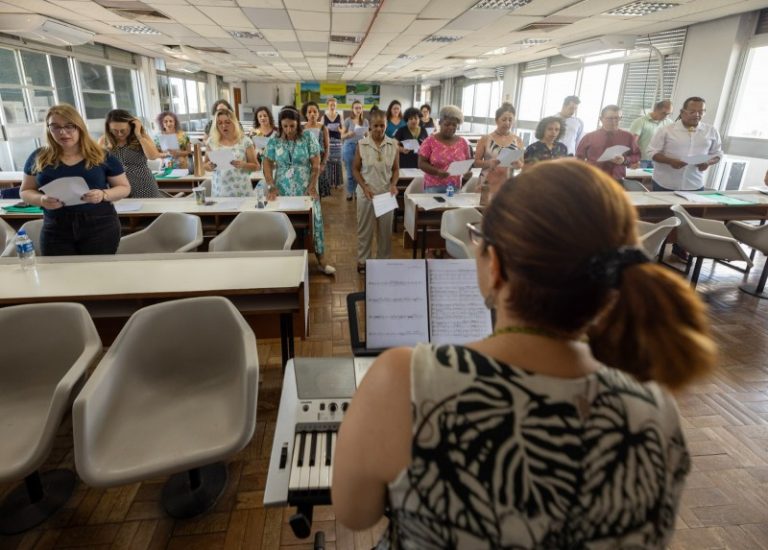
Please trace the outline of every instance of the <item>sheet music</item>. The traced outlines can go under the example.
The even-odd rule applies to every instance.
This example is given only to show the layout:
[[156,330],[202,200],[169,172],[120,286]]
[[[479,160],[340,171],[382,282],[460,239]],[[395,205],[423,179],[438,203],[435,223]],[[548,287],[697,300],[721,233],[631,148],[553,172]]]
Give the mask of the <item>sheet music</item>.
[[385,348],[406,345],[429,341],[426,266],[424,260],[367,260],[366,265],[366,342],[367,348]]
[[516,162],[523,158],[524,154],[524,151],[517,149],[512,149],[504,148],[498,154],[497,158],[500,162],[499,166],[503,167],[507,167],[511,166],[513,162]]
[[460,344],[481,339],[492,333],[491,313],[485,306],[477,284],[476,260],[463,259],[461,260],[427,260],[429,303],[430,341],[434,344]]
[[374,195],[372,200],[375,216],[378,218],[389,212],[398,209],[398,204],[395,196],[388,192],[387,192],[376,195]]
[[162,151],[176,150],[180,150],[180,145],[176,134],[159,134],[158,139]]
[[81,197],[90,190],[84,178],[77,176],[67,177],[58,178],[40,187],[39,191],[62,202],[66,206],[72,206],[85,203]]

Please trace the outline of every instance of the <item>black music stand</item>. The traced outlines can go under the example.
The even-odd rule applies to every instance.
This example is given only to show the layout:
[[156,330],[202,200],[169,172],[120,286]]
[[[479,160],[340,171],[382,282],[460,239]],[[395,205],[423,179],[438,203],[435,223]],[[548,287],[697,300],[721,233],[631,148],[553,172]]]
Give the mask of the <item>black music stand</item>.
[[[361,339],[361,334],[365,331],[360,329],[359,318],[365,318],[365,311],[366,295],[365,291],[347,294],[347,303],[348,323],[349,327],[351,347],[353,355],[357,357],[375,357],[387,349],[384,348],[367,348],[365,339]],[[358,316],[358,305],[362,306],[360,316]]]

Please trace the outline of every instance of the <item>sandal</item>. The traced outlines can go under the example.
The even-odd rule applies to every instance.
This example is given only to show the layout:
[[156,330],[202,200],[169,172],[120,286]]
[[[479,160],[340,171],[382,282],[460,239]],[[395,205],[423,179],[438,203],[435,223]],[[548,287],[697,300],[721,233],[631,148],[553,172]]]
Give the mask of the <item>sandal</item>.
[[336,269],[332,266],[328,264],[324,264],[326,265],[319,265],[318,270],[322,273],[326,275],[333,275],[336,273]]
[[366,269],[366,264],[364,263],[358,263],[357,266],[357,272],[360,273],[365,273]]

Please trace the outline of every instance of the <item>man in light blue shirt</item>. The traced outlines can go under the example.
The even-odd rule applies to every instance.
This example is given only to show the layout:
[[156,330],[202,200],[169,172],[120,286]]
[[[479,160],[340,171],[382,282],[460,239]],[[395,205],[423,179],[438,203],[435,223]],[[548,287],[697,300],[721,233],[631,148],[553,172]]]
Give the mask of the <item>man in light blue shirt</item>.
[[583,130],[584,126],[583,121],[575,116],[580,100],[577,96],[567,96],[563,102],[563,106],[558,116],[565,122],[565,134],[558,140],[566,146],[569,155],[575,155],[576,148],[583,134]]

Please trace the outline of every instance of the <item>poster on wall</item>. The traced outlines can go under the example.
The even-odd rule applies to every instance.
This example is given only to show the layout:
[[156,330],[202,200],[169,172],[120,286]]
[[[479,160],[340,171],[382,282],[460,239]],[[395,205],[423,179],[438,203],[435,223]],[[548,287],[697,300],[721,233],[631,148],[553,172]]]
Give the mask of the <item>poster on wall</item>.
[[327,99],[332,96],[337,99],[338,109],[350,109],[352,101],[360,101],[366,110],[375,105],[380,105],[380,84],[361,82],[356,83],[340,82],[299,82],[296,86],[297,107],[301,108],[304,102],[313,101],[319,104],[320,108],[325,108]]

